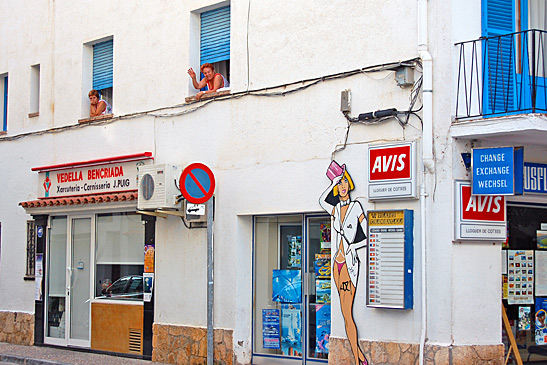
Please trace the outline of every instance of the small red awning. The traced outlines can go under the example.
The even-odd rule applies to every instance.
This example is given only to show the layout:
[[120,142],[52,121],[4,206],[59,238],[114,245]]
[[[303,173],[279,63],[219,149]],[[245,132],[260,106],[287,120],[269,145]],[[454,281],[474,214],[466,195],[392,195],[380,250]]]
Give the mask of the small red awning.
[[77,205],[92,204],[114,202],[132,201],[138,199],[138,192],[113,193],[109,193],[85,196],[65,197],[46,199],[42,199],[18,203],[24,208],[32,208],[47,207],[64,206]]

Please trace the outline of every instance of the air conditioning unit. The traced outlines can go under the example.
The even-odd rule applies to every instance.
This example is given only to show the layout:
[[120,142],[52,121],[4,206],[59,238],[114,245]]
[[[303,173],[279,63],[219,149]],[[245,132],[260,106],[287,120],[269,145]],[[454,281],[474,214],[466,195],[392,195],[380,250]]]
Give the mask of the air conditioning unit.
[[177,186],[181,171],[179,166],[164,164],[150,165],[139,166],[138,179],[138,210],[155,209],[176,209],[180,205],[176,203],[177,197],[180,193]]

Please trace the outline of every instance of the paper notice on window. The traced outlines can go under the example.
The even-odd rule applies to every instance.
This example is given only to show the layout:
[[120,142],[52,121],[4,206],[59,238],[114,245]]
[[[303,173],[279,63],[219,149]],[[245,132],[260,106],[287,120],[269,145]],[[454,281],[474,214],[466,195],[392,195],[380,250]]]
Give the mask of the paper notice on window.
[[539,250],[535,252],[535,268],[536,272],[535,279],[536,277],[535,288],[535,296],[547,296],[547,251],[539,251]]
[[42,299],[42,290],[43,268],[43,254],[36,254],[35,259],[35,300],[37,301],[41,301]]
[[143,300],[146,302],[150,302],[152,297],[154,282],[154,273],[148,273],[144,272],[143,275],[144,284],[143,287]]
[[501,270],[502,275],[507,275],[507,250],[502,250],[502,255]]

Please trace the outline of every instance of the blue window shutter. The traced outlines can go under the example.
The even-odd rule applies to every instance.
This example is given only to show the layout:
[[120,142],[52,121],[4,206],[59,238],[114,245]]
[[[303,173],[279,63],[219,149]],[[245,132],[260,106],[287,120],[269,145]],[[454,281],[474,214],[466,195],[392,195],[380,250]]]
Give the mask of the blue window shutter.
[[512,33],[515,31],[515,7],[514,0],[483,0],[482,13],[482,36],[489,37]]
[[[506,35],[506,37],[488,39],[483,50],[484,90],[483,114],[499,113],[514,110],[515,94],[515,50],[512,48],[516,39]],[[492,37],[510,34],[515,32],[515,4],[514,0],[482,0],[482,37]]]
[[100,90],[112,87],[113,85],[113,40],[110,40],[93,45],[93,89]]
[[4,76],[4,82],[3,109],[3,131],[7,131],[7,119],[8,99],[8,76]]
[[200,51],[200,64],[207,63],[213,63],[230,59],[230,6],[228,6],[201,13]]

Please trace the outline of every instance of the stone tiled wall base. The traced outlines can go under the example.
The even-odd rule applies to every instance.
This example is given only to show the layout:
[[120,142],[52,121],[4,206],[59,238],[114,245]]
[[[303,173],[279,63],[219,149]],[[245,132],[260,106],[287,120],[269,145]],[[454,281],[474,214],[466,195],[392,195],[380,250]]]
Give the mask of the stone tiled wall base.
[[[429,365],[467,365],[484,364],[501,365],[504,361],[504,350],[503,345],[475,346],[447,346],[425,345],[425,363]],[[419,365],[419,344],[414,344],[372,341],[360,341],[360,345],[371,365],[384,364],[394,364],[415,365]],[[348,339],[331,337],[329,343],[329,364],[342,365],[355,365]]]
[[27,345],[29,346],[34,344],[34,315],[32,314],[17,312],[0,311],[0,342],[5,342],[14,344]]
[[[159,324],[153,324],[153,346],[152,361],[172,364],[199,365],[207,363],[207,332],[206,328],[169,325]],[[233,365],[233,330],[214,329],[214,364],[223,365]]]

